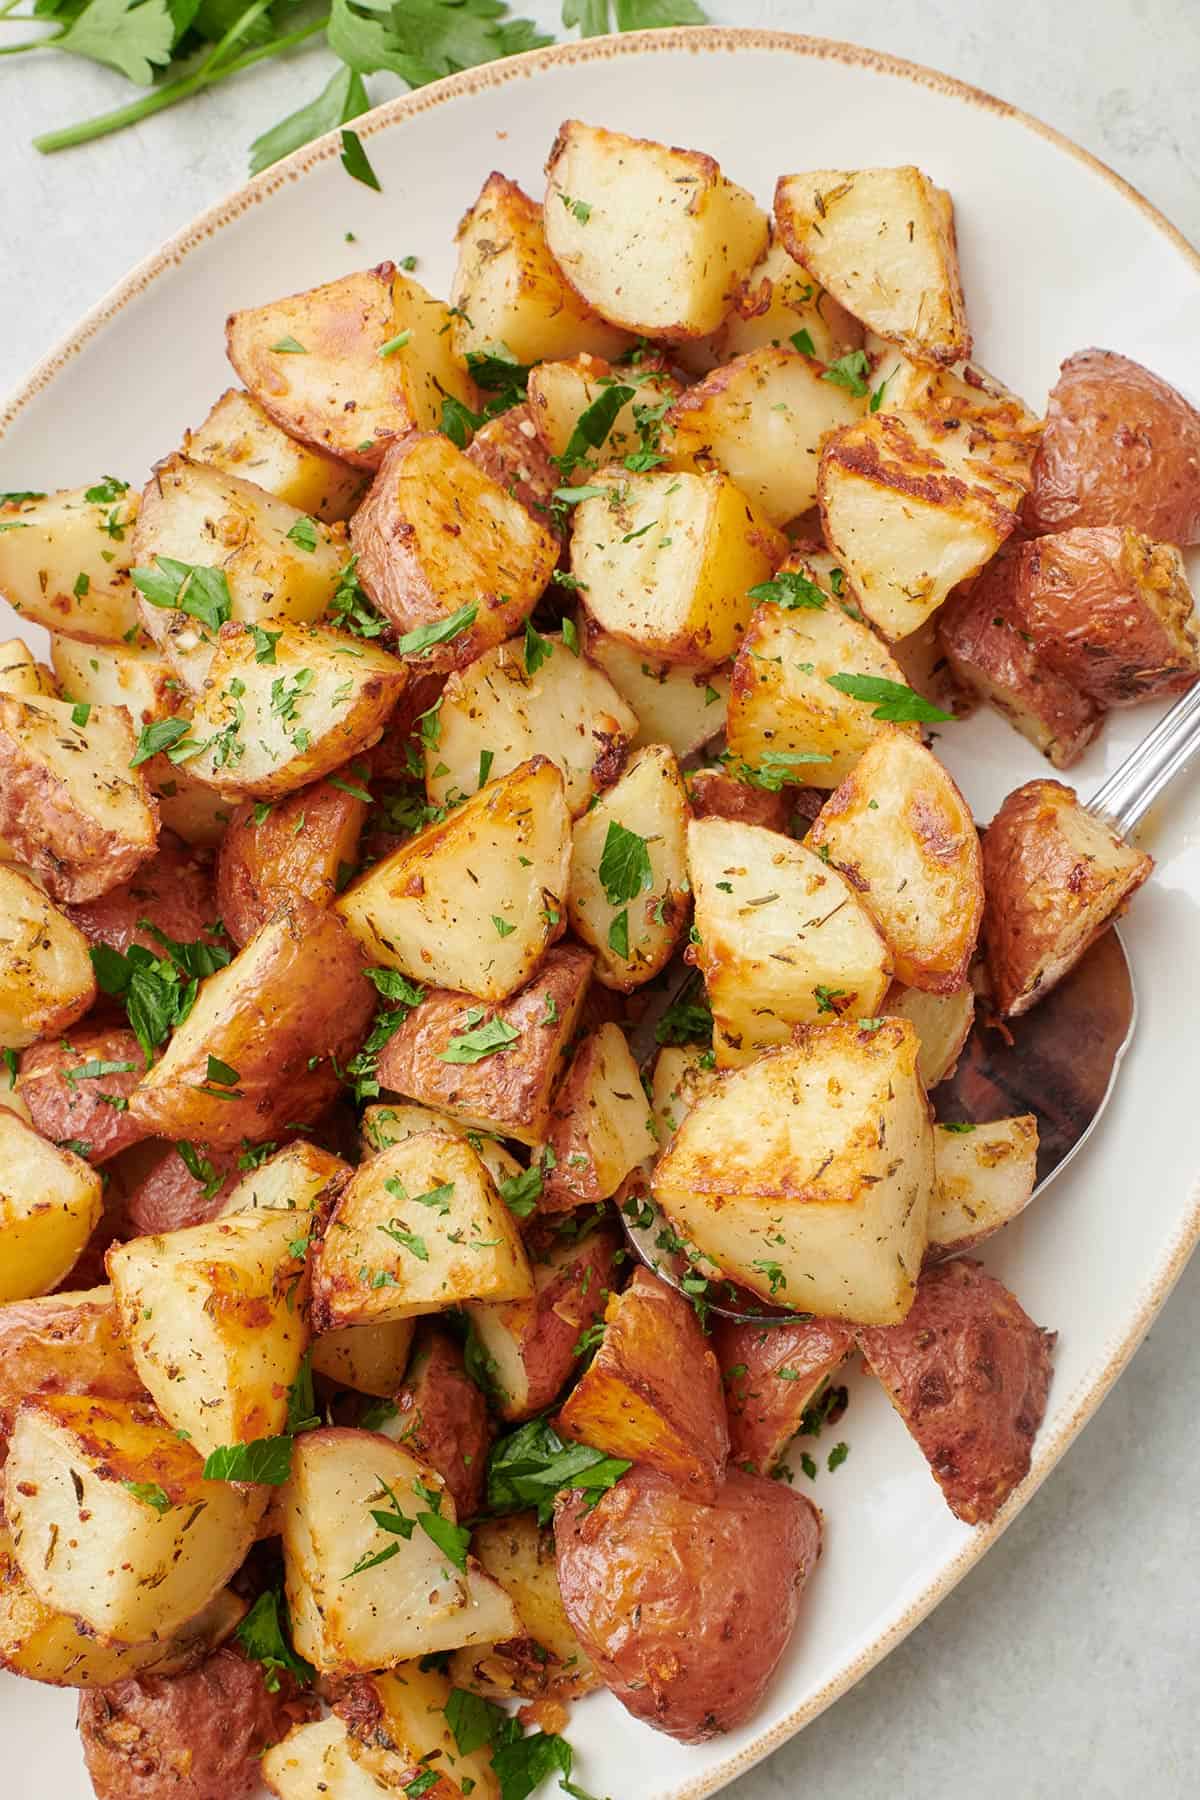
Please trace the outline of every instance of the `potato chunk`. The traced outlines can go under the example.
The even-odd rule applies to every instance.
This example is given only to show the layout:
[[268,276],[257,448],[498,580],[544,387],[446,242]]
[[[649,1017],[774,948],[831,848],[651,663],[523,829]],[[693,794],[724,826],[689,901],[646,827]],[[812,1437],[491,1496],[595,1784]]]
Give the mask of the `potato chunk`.
[[407,670],[396,657],[325,627],[281,627],[270,662],[264,661],[254,627],[233,624],[223,626],[206,687],[192,717],[191,738],[198,746],[188,761],[188,774],[227,795],[269,800],[291,793],[330,772],[375,740],[407,681]]
[[916,1029],[920,1043],[918,1072],[926,1089],[931,1089],[952,1074],[974,1023],[975,1011],[975,991],[968,981],[961,987],[948,993],[935,993],[895,983],[884,998],[881,1009],[883,1015],[908,1019]]
[[97,992],[86,937],[47,897],[34,882],[11,866],[0,862],[0,1042],[15,1050],[67,1028],[89,1010]]
[[415,1329],[415,1319],[408,1318],[358,1326],[348,1326],[327,1332],[314,1339],[310,1347],[313,1372],[357,1392],[390,1400],[403,1380]]
[[982,918],[984,898],[978,834],[968,806],[953,779],[928,749],[906,732],[886,729],[869,745],[854,770],[828,800],[806,838],[806,846],[828,858],[844,874],[879,927],[889,951],[897,981],[945,994],[963,986]]
[[127,1343],[146,1387],[166,1422],[184,1433],[203,1457],[220,1447],[278,1435],[287,1427],[289,1385],[296,1380],[307,1339],[307,1215],[244,1211],[162,1237],[140,1237],[110,1250],[108,1265]]
[[1026,489],[1031,485],[1033,463],[1042,432],[1041,421],[1022,400],[979,366],[965,361],[939,368],[910,360],[885,341],[869,332],[864,346],[872,360],[872,402],[876,410],[914,412],[946,425],[955,420],[973,442],[974,452]]
[[773,831],[720,818],[697,819],[688,828],[688,859],[695,900],[696,960],[703,972],[715,1021],[714,1042],[719,1067],[735,1066],[749,1061],[766,1047],[788,1042],[793,1026],[840,1015],[852,1018],[875,1016],[889,983],[891,963],[882,935],[848,879],[809,849]]
[[469,1141],[498,1187],[522,1173],[521,1165],[513,1154],[496,1138],[446,1113],[422,1104],[400,1102],[365,1107],[360,1120],[360,1137],[363,1160],[373,1156],[420,1133],[433,1130]]
[[72,1151],[56,1147],[6,1107],[0,1106],[0,1227],[5,1247],[0,1269],[0,1301],[16,1301],[47,1293],[64,1279],[74,1265],[102,1214],[101,1176]]
[[[341,896],[335,908],[374,963],[395,968],[414,979],[457,988],[484,1000],[503,999],[527,981],[548,947],[561,933],[570,862],[570,829],[561,772],[543,756],[535,756],[482,789],[442,823],[432,825],[364,875]],[[515,929],[485,934],[479,922],[493,913]]]
[[442,433],[432,432],[408,436],[389,450],[350,528],[359,580],[372,601],[405,633],[444,630],[447,620],[458,618],[460,628],[438,640],[437,636],[421,654],[422,668],[459,669],[515,631],[543,593],[558,559],[558,543],[553,533]]
[[362,793],[347,792],[347,786],[357,786],[352,771],[337,787],[328,779],[309,785],[268,806],[247,801],[233,813],[218,851],[216,870],[216,903],[228,937],[241,947],[291,895],[300,895],[319,905],[330,905],[357,862],[359,841],[369,805]]
[[0,692],[36,699],[40,696],[62,698],[54,670],[37,661],[29,647],[19,637],[0,643]]
[[561,126],[548,160],[544,226],[549,250],[573,289],[603,318],[632,332],[667,340],[701,337],[715,330],[729,309],[736,281],[751,269],[767,246],[768,220],[748,193],[727,180],[713,158],[569,120]]
[[[280,1741],[265,1750],[261,1759],[262,1780],[277,1800],[308,1800],[315,1794],[326,1800],[378,1800],[380,1785],[350,1754],[348,1733],[342,1720],[333,1715],[293,1727]],[[398,1762],[393,1771],[398,1776],[408,1773]]]
[[887,1020],[873,1031],[860,1031],[848,1020],[808,1028],[793,1045],[728,1076],[693,1107],[652,1177],[654,1196],[685,1236],[735,1280],[789,1308],[857,1322],[892,1323],[906,1315],[926,1245],[927,1209],[933,1185],[933,1142],[927,1102],[916,1071],[917,1034],[906,1021]]
[[569,649],[559,634],[531,640],[514,639],[489,651],[447,681],[437,716],[437,727],[425,744],[426,789],[431,801],[448,806],[481,787],[480,776],[501,777],[538,754],[548,756],[562,772],[567,806],[574,817],[585,811],[597,794],[614,780],[624,762],[627,746],[637,729],[637,717],[598,668]]
[[452,318],[447,307],[388,261],[305,292],[230,315],[226,329],[228,357],[247,388],[286,433],[361,468],[377,469],[391,441],[412,430],[436,429],[447,394],[473,409],[478,402],[474,384],[456,362],[451,345]]
[[121,1028],[76,1030],[70,1036],[27,1048],[21,1056],[18,1092],[36,1129],[46,1138],[70,1147],[94,1166],[104,1163],[144,1136],[143,1127],[128,1114],[127,1099],[144,1071],[143,1053],[134,1032]]
[[[338,1715],[346,1721],[349,1749],[358,1769],[365,1771],[387,1792],[402,1791],[435,1772],[438,1780],[424,1789],[432,1800],[463,1800],[470,1795],[479,1800],[499,1800],[500,1787],[489,1749],[483,1744],[464,1755],[446,1716],[451,1704],[451,1681],[438,1668],[424,1666],[424,1658],[355,1681],[337,1705]],[[339,1791],[330,1800],[342,1800]]]
[[314,1259],[314,1321],[317,1331],[434,1311],[470,1299],[509,1300],[532,1294],[532,1279],[516,1225],[481,1160],[465,1141],[432,1130],[409,1138],[363,1163],[339,1197]]
[[711,1053],[699,1044],[665,1044],[656,1055],[652,1080],[652,1102],[660,1150],[668,1148],[682,1121],[700,1098],[714,1087],[719,1079]]
[[536,427],[530,405],[526,402],[512,407],[480,426],[466,451],[466,458],[516,501],[550,532],[558,546],[565,540],[565,526],[560,512],[554,505],[553,495],[562,482],[561,471],[552,463]]
[[549,1154],[543,1157],[542,1210],[555,1213],[602,1201],[614,1194],[633,1168],[656,1151],[653,1123],[636,1064],[620,1026],[608,1022],[581,1042],[554,1103],[548,1140]]
[[539,1526],[534,1511],[483,1521],[474,1528],[473,1549],[484,1567],[504,1588],[513,1600],[528,1638],[523,1641],[458,1651],[452,1657],[448,1672],[454,1684],[491,1699],[576,1699],[601,1685],[567,1619],[559,1589],[552,1529]]
[[1037,779],[1010,792],[983,836],[983,878],[987,897],[983,931],[994,1005],[1003,1016],[1016,1016],[1028,1010],[1070,971],[1151,872],[1154,859],[1123,842],[1101,819],[1087,812],[1071,789],[1058,782]]
[[1028,1205],[1037,1182],[1038,1131],[1036,1118],[1030,1114],[973,1125],[938,1124],[934,1129],[935,1186],[929,1212],[930,1251],[946,1255],[957,1254],[998,1231]]
[[186,692],[172,664],[156,647],[137,644],[114,646],[89,644],[56,634],[51,641],[51,660],[65,699],[94,705],[123,706],[129,711],[135,728],[171,715],[179,704],[180,691]]
[[851,171],[818,170],[780,177],[775,194],[775,218],[788,252],[864,324],[920,361],[951,363],[970,354],[971,346],[960,279],[951,199],[918,168],[909,166]]
[[482,1510],[485,1496],[486,1468],[492,1435],[486,1396],[468,1372],[464,1352],[457,1338],[440,1326],[428,1320],[420,1328],[401,1389],[396,1394],[396,1436],[412,1453],[439,1472],[460,1516],[473,1517]]
[[830,363],[863,346],[863,326],[801,267],[774,233],[764,256],[737,286],[732,309],[714,338],[713,349],[718,364],[768,346],[781,347],[807,331],[813,354],[821,363]]
[[607,323],[582,301],[563,276],[547,246],[541,206],[504,175],[492,172],[457,228],[458,261],[450,292],[453,321],[452,343],[456,354],[464,363],[471,352],[485,352],[499,342],[522,364],[589,353],[615,357],[630,341],[628,334]]
[[133,943],[140,944],[158,956],[164,951],[156,930],[186,945],[200,941],[213,947],[224,947],[209,862],[164,832],[153,857],[143,863],[129,880],[94,900],[68,907],[68,915],[92,944],[103,943],[125,954]]
[[801,1428],[806,1410],[855,1349],[853,1328],[837,1320],[816,1318],[778,1322],[765,1330],[755,1323],[718,1319],[713,1326],[713,1345],[723,1376],[729,1423],[730,1457],[734,1465],[750,1474],[773,1475],[783,1462],[789,1445]]
[[588,610],[601,628],[656,658],[711,668],[735,654],[754,608],[748,589],[769,579],[783,556],[787,543],[755,506],[720,471],[674,473],[666,469],[631,475],[620,469],[603,470],[588,485],[605,490],[580,502],[575,511],[571,552],[571,570],[584,590]]
[[5,1508],[17,1558],[32,1590],[44,1604],[82,1619],[98,1633],[131,1644],[172,1636],[210,1602],[247,1555],[263,1507],[259,1493],[224,1482],[203,1480],[201,1459],[146,1404],[59,1393],[27,1401],[18,1411],[6,1471]]
[[[549,456],[560,459],[563,476],[578,481],[600,463],[618,463],[643,449],[643,424],[647,443],[657,448],[663,408],[683,392],[681,381],[653,360],[615,366],[599,356],[581,354],[567,359],[542,361],[530,371],[528,386],[530,416]],[[575,435],[586,412],[588,419],[581,442]],[[604,409],[617,407],[610,419]],[[574,439],[570,463],[565,459]]]
[[352,1173],[350,1165],[337,1156],[302,1138],[296,1139],[250,1170],[222,1199],[216,1218],[224,1218],[232,1214],[257,1214],[264,1216],[286,1212],[302,1215],[292,1221],[291,1237],[302,1237],[312,1226],[306,1214],[324,1215]]
[[128,573],[133,557],[132,533],[140,499],[124,483],[109,477],[92,488],[67,490],[0,505],[0,591],[17,613],[53,631],[85,642],[118,643],[137,625],[137,597]]
[[618,780],[575,825],[568,912],[573,931],[597,953],[596,977],[605,985],[627,993],[650,979],[668,962],[687,920],[689,891],[686,838],[689,810],[686,791],[673,753],[659,744],[639,753]]
[[104,1286],[75,1292],[62,1292],[9,1303],[0,1308],[0,1464],[5,1459],[16,1412],[24,1400],[41,1393],[75,1392],[116,1399],[145,1399],[142,1385],[123,1342],[111,1287]]
[[214,404],[200,427],[185,434],[181,453],[191,461],[211,466],[254,483],[304,515],[329,523],[345,520],[352,513],[363,488],[362,471],[291,436],[278,425],[251,394],[231,387]]
[[158,829],[158,812],[140,769],[129,767],[136,748],[128,715],[118,707],[93,707],[84,719],[78,708],[52,699],[27,700],[0,694],[0,830],[20,857],[35,871],[54,900],[89,901],[122,882],[154,852]]
[[728,670],[698,670],[660,660],[648,660],[644,652],[605,631],[581,607],[577,627],[588,659],[599,667],[639,720],[632,747],[658,744],[668,746],[680,761],[720,734],[731,689]]
[[[754,772],[746,769],[732,775],[717,767],[692,771],[688,784],[689,800],[694,818],[718,817],[741,823],[752,824],[787,834],[795,788],[783,785],[778,792],[761,786],[747,777]],[[821,803],[819,790],[811,789],[807,793],[815,797],[818,809]]]

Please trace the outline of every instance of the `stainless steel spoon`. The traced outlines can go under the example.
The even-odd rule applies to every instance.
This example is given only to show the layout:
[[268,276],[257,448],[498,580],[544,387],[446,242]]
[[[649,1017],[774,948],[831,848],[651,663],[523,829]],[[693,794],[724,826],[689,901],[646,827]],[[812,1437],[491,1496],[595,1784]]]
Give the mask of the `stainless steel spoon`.
[[[1104,933],[1063,981],[1028,1013],[1000,1027],[977,1020],[952,1076],[935,1088],[932,1097],[937,1120],[981,1123],[1023,1112],[1035,1114],[1040,1134],[1035,1198],[1072,1159],[1095,1128],[1109,1100],[1136,1024],[1137,1006],[1133,976],[1119,931],[1112,929]],[[1087,810],[1105,820],[1122,838],[1129,835],[1168,785],[1200,749],[1200,686],[1197,682],[1174,705],[1093,796]],[[684,1255],[671,1247],[674,1235],[648,1194],[621,1219],[631,1246],[645,1263],[677,1288],[697,1274]],[[792,1315],[729,1281],[711,1282],[704,1296],[712,1312],[736,1320],[778,1324]],[[653,1026],[644,1021],[638,1034],[644,1039]]]

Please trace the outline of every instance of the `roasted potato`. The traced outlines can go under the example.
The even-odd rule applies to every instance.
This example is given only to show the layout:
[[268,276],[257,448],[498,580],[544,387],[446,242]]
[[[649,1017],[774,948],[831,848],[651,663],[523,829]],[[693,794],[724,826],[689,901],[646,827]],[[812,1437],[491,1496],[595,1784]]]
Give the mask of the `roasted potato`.
[[[322,1796],[322,1800],[379,1800],[381,1789],[376,1777],[351,1756],[347,1728],[340,1718],[332,1715],[295,1727],[282,1740],[265,1750],[261,1759],[261,1777],[272,1794],[283,1800],[311,1800],[311,1796]],[[393,1757],[393,1774],[409,1778],[407,1768]],[[376,1751],[375,1760],[377,1764],[383,1753]]]
[[975,1011],[975,991],[968,981],[959,989],[939,994],[895,983],[884,997],[881,1008],[883,1015],[907,1019],[916,1030],[919,1042],[918,1073],[925,1088],[929,1090],[952,1074],[974,1023]]
[[700,1742],[746,1721],[756,1709],[797,1623],[801,1594],[821,1551],[821,1516],[811,1502],[782,1485],[730,1470],[711,1506],[685,1495],[655,1470],[635,1467],[593,1505],[581,1491],[567,1492],[557,1503],[555,1521],[559,1581],[567,1617],[604,1683],[633,1715],[684,1742]]
[[158,806],[163,827],[171,831],[184,842],[199,848],[211,849],[219,844],[232,815],[233,803],[226,803],[218,791],[191,775],[185,763],[175,764],[162,752],[150,757],[143,766],[150,791]]
[[31,879],[8,864],[0,863],[0,1041],[15,1050],[70,1027],[91,1007],[97,990],[86,937]]
[[56,672],[38,661],[29,647],[19,637],[0,643],[0,692],[36,699],[40,696],[55,698],[62,697]]
[[[239,1213],[279,1214],[285,1212],[324,1216],[353,1172],[349,1164],[336,1155],[300,1137],[259,1162],[257,1154],[239,1158],[239,1166],[252,1165],[224,1198],[217,1218]],[[293,1235],[303,1235],[311,1222],[303,1217],[293,1222]],[[303,1250],[296,1253],[303,1260]]]
[[[485,1014],[484,1026],[492,1025],[501,1047],[477,1060],[449,1061],[456,1041],[471,1037],[475,1011],[467,995],[434,989],[408,1015],[381,1051],[376,1069],[381,1086],[440,1110],[462,1126],[499,1134],[530,1145],[542,1143],[549,1129],[551,1098],[576,1032],[593,965],[589,952],[574,944],[551,948],[532,980]],[[395,1132],[386,1141],[400,1141]]]
[[366,1106],[361,1117],[361,1153],[364,1160],[422,1132],[433,1130],[468,1140],[498,1187],[522,1172],[521,1165],[513,1154],[488,1132],[426,1105],[406,1102]]
[[971,1247],[1000,1229],[1028,1205],[1037,1180],[1038,1131],[1036,1117],[1030,1114],[978,1124],[938,1124],[934,1130],[935,1185],[929,1211],[930,1250],[947,1256]]
[[549,251],[571,287],[604,319],[631,332],[666,341],[702,337],[718,328],[731,304],[736,282],[747,274],[766,249],[769,222],[748,193],[725,178],[714,158],[568,120],[561,126],[547,162],[548,181],[543,222]]
[[201,1459],[144,1402],[48,1393],[25,1401],[17,1412],[6,1469],[5,1508],[17,1560],[35,1595],[49,1607],[77,1616],[98,1633],[128,1644],[170,1637],[208,1603],[240,1565],[253,1540],[262,1502],[257,1492],[225,1482],[203,1480]]
[[589,611],[602,630],[628,642],[652,660],[678,662],[711,669],[736,653],[754,607],[748,590],[768,580],[784,556],[787,541],[721,471],[675,473],[661,469],[631,474],[619,467],[600,471],[587,485],[602,490],[580,501],[574,513],[570,570],[583,591]]
[[410,431],[435,429],[439,423],[446,394],[472,409],[478,403],[475,385],[455,361],[450,338],[453,321],[447,307],[388,261],[306,292],[230,315],[226,328],[227,354],[244,385],[287,434],[363,469],[377,469],[390,443]]
[[330,904],[356,866],[359,842],[369,803],[352,772],[343,777],[328,778],[296,791],[274,805],[247,801],[233,813],[219,848],[216,865],[216,903],[227,934],[239,947],[245,944],[289,897],[298,894],[320,906]]
[[359,1393],[389,1399],[395,1394],[404,1376],[415,1328],[415,1319],[408,1318],[374,1324],[345,1327],[328,1332],[314,1339],[310,1347],[312,1368],[315,1373]]
[[99,706],[85,709],[43,697],[35,701],[0,694],[0,830],[19,857],[36,873],[51,898],[61,902],[91,900],[121,883],[155,851],[159,813],[139,767],[132,767],[136,745],[128,714],[119,707]]
[[71,1149],[56,1147],[7,1107],[0,1106],[0,1230],[6,1247],[0,1266],[0,1302],[19,1301],[46,1294],[64,1280],[78,1259],[102,1214],[102,1177]]
[[454,1684],[496,1700],[515,1698],[569,1700],[580,1697],[601,1685],[566,1616],[558,1583],[553,1531],[539,1525],[533,1511],[480,1521],[473,1532],[473,1549],[486,1571],[503,1586],[513,1600],[528,1638],[503,1644],[460,1650],[453,1654],[448,1670]]
[[486,1398],[467,1372],[463,1352],[456,1338],[442,1326],[426,1324],[414,1345],[402,1388],[396,1393],[398,1441],[440,1474],[460,1516],[472,1517],[482,1510],[491,1429]]
[[561,510],[555,508],[553,497],[562,480],[560,472],[552,462],[539,435],[529,403],[522,403],[485,422],[475,433],[466,452],[467,458],[550,532],[559,547],[565,539],[565,524]]
[[[563,929],[562,916],[569,882],[570,828],[561,772],[540,754],[488,784],[443,822],[430,826],[353,884],[334,905],[373,962],[394,968],[413,979],[463,990],[482,1000],[502,1000],[524,984]],[[493,912],[511,928],[490,941],[476,928],[479,917]]]
[[748,1474],[773,1475],[782,1463],[788,1446],[801,1429],[806,1411],[855,1348],[854,1329],[840,1321],[813,1317],[795,1322],[777,1321],[768,1329],[754,1323],[719,1319],[714,1324],[713,1345],[723,1380],[729,1428],[730,1461]]
[[[405,1791],[419,1781],[431,1800],[465,1800],[466,1795],[478,1795],[478,1800],[500,1800],[500,1786],[488,1747],[482,1744],[464,1754],[449,1721],[452,1685],[446,1675],[423,1659],[353,1681],[335,1707],[348,1732],[348,1748],[357,1768],[372,1779],[371,1793]],[[346,1800],[359,1792],[357,1788],[346,1791]],[[330,1800],[340,1800],[341,1789]]]
[[528,383],[529,414],[546,452],[557,461],[560,472],[555,488],[567,480],[586,480],[592,469],[604,463],[620,464],[650,447],[650,456],[656,456],[664,411],[683,390],[682,383],[658,360],[646,357],[636,363],[611,364],[602,357],[585,353],[559,360],[545,360],[531,370]]
[[867,747],[853,771],[826,802],[804,843],[839,869],[876,922],[889,951],[896,980],[909,986],[947,994],[964,986],[985,905],[978,830],[959,788],[931,752],[909,734],[893,729],[881,732]]
[[984,370],[967,361],[936,367],[910,360],[884,340],[869,332],[864,344],[872,363],[872,407],[884,411],[911,411],[956,424],[960,432],[974,437],[974,451],[1027,489],[1031,485],[1033,460],[1041,437],[1042,423],[1021,399]]
[[38,1132],[47,1139],[66,1144],[94,1166],[104,1162],[146,1135],[143,1125],[128,1112],[128,1098],[144,1072],[145,1061],[134,1032],[117,1028],[76,1031],[69,1038],[51,1039],[26,1049],[21,1055],[18,1091]]
[[696,1044],[683,1045],[664,1045],[657,1054],[652,1077],[652,1103],[660,1151],[666,1150],[693,1105],[716,1085],[719,1079],[712,1052]]
[[701,769],[690,774],[688,785],[688,798],[693,816],[698,819],[716,818],[757,826],[780,833],[786,833],[789,821],[789,798],[791,790],[782,788],[776,792],[726,773],[720,768]]
[[118,643],[137,625],[137,597],[128,572],[133,559],[132,531],[138,515],[138,495],[116,478],[108,477],[92,488],[68,490],[0,503],[0,591],[17,613],[55,632],[87,642]]
[[63,697],[75,703],[108,706],[123,706],[128,710],[136,729],[172,715],[187,690],[171,663],[150,640],[121,645],[93,645],[55,633],[51,641],[51,660]]
[[141,1382],[125,1348],[111,1288],[101,1287],[79,1292],[65,1292],[7,1303],[0,1308],[0,1464],[4,1459],[16,1412],[23,1399],[44,1393],[78,1392],[114,1399],[145,1398]]
[[1152,538],[1184,546],[1200,541],[1200,414],[1176,389],[1137,362],[1109,350],[1090,348],[1075,353],[1062,364],[1058,382],[1050,394],[1044,432],[1034,466],[1033,486],[1025,511],[1026,522],[1035,532],[1055,532],[1090,526],[1126,527]]
[[317,1117],[339,1089],[339,1068],[359,1046],[374,1009],[375,993],[363,973],[362,953],[336,915],[299,897],[283,906],[231,961],[204,981],[193,1009],[130,1099],[130,1109],[150,1133],[232,1150],[246,1138],[257,1143],[275,1135],[284,1125]]
[[807,1028],[791,1049],[777,1051],[727,1076],[692,1108],[652,1177],[653,1195],[685,1237],[733,1279],[788,1308],[856,1322],[891,1323],[906,1316],[926,1243],[927,1209],[933,1185],[933,1144],[926,1097],[916,1072],[917,1034],[906,1021],[885,1019],[875,1030],[860,1030],[847,1020]]
[[919,168],[908,166],[850,171],[819,170],[780,177],[775,190],[775,222],[785,248],[855,317],[919,361],[946,365],[970,354],[971,346],[959,273],[952,202]]
[[681,761],[721,732],[730,689],[729,671],[716,669],[700,671],[663,661],[650,662],[641,650],[603,631],[581,607],[577,624],[587,658],[599,667],[636,716],[638,724],[631,747],[665,743]]
[[219,912],[210,863],[167,833],[161,833],[155,852],[124,882],[95,899],[66,907],[67,916],[92,944],[105,944],[123,954],[136,942],[159,956],[165,948],[155,931],[187,946],[200,941],[220,947],[223,938],[216,926]]
[[201,1153],[186,1140],[183,1146],[150,1138],[122,1153],[112,1168],[125,1193],[126,1229],[116,1235],[141,1234],[159,1235],[208,1221],[221,1214],[227,1197],[240,1183],[242,1153],[205,1146]]
[[1086,811],[1072,789],[1052,780],[1028,782],[1008,795],[983,837],[983,877],[987,897],[983,929],[993,1003],[1002,1016],[1015,1016],[1028,1010],[1068,973],[1151,872],[1154,859],[1124,843],[1101,819]]
[[351,542],[357,558],[356,576],[371,600],[405,634],[399,646],[420,652],[421,666],[437,669],[461,668],[514,633],[533,609],[557,565],[559,546],[554,534],[443,433],[414,433],[391,446],[351,524]]
[[294,438],[279,427],[252,394],[231,387],[214,404],[200,427],[185,434],[181,453],[191,461],[202,463],[250,481],[309,517],[328,523],[344,520],[353,512],[364,486],[362,471]]
[[542,1211],[559,1212],[605,1200],[615,1193],[633,1167],[656,1152],[653,1122],[638,1070],[621,1027],[608,1022],[582,1040],[554,1102],[543,1165]]
[[859,1347],[926,1458],[951,1510],[968,1525],[990,1522],[1029,1469],[1032,1444],[1044,1414],[1056,1334],[1035,1326],[1011,1293],[973,1261],[957,1258],[924,1271],[910,1312],[902,1324],[857,1332]]
[[717,364],[765,347],[782,347],[807,332],[813,356],[826,365],[863,346],[863,326],[799,265],[774,232],[764,256],[736,287],[732,309],[715,335],[712,347]]

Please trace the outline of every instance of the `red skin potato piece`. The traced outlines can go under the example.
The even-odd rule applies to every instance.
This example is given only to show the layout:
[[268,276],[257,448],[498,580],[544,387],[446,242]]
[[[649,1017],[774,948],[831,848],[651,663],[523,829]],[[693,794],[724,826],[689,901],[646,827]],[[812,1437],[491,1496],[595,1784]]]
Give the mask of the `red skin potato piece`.
[[724,1377],[732,1463],[750,1473],[769,1475],[782,1458],[818,1388],[839,1369],[855,1347],[853,1328],[838,1320],[817,1318],[768,1328],[717,1318],[713,1331],[713,1345]]
[[164,950],[151,933],[137,924],[143,917],[177,942],[222,942],[211,931],[218,914],[210,859],[180,843],[170,832],[162,832],[155,855],[140,866],[130,878],[97,899],[65,907],[68,916],[92,943],[104,943],[124,954],[135,941],[160,956]]
[[462,1349],[448,1332],[431,1326],[416,1345],[404,1384],[396,1399],[405,1446],[442,1475],[460,1519],[472,1517],[482,1509],[491,1432],[486,1397],[467,1373]]
[[[132,1031],[115,1029],[100,1031],[78,1031],[31,1046],[21,1053],[18,1090],[28,1106],[33,1125],[44,1136],[58,1143],[68,1139],[88,1146],[85,1159],[97,1166],[145,1137],[144,1129],[126,1110],[112,1105],[105,1096],[126,1101],[144,1072],[146,1059]],[[96,1076],[85,1076],[78,1072],[89,1063],[129,1063],[130,1068]]]

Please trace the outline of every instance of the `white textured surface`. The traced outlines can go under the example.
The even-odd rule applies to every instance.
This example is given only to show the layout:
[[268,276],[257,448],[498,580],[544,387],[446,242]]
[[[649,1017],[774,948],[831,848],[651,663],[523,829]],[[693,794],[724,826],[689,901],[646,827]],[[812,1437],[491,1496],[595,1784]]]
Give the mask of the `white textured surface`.
[[[729,1791],[740,1800],[774,1800],[816,1787],[857,1800],[958,1800],[1058,1800],[1079,1785],[1094,1800],[1174,1800],[1193,1793],[1200,1748],[1200,1668],[1194,1651],[1197,1578],[1193,1513],[1199,1471],[1200,1361],[1192,1320],[1200,1306],[1200,1261],[1186,1275],[1148,1342],[1075,1449],[984,1563],[885,1664],[792,1744]],[[258,72],[105,143],[49,160],[28,149],[30,134],[114,103],[121,85],[97,69],[50,59],[1,64],[6,176],[1,234],[0,391],[5,391],[133,261],[242,179],[247,141],[320,87],[325,63],[319,52]],[[787,27],[857,41],[945,69],[1041,115],[1116,167],[1196,241],[1200,239],[1199,139],[1193,90],[1200,54],[1200,11],[1193,0],[1062,0],[1054,7],[1027,0],[843,0],[838,8],[763,1],[710,9],[719,22]],[[797,163],[821,159],[796,122]],[[516,8],[551,24],[558,10],[544,1]],[[395,85],[377,78],[372,97],[385,98]]]

